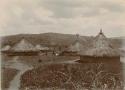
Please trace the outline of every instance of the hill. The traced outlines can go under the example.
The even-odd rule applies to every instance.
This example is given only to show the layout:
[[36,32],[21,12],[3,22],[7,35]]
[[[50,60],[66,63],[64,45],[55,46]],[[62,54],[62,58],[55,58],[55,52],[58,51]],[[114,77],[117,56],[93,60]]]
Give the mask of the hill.
[[[34,45],[39,44],[43,44],[48,46],[53,45],[65,46],[69,45],[75,41],[76,39],[76,35],[68,34],[52,33],[44,33],[42,34],[22,34],[7,36],[2,37],[1,42],[2,46],[7,45],[13,46],[14,44],[18,42],[23,38],[24,38],[26,39]],[[80,36],[80,41],[84,44],[82,45],[86,45],[91,46],[92,43],[91,43],[93,39],[93,36]],[[110,38],[111,43],[116,47],[119,48],[117,47],[121,47],[122,43],[122,40],[124,39],[116,38]]]

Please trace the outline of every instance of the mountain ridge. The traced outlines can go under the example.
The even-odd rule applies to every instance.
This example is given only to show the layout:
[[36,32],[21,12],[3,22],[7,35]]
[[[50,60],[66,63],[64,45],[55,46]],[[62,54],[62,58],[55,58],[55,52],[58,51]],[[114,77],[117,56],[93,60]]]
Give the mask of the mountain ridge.
[[[54,44],[62,46],[67,46],[74,42],[77,38],[75,34],[65,34],[59,33],[47,32],[49,33],[34,34],[22,34],[12,35],[0,37],[3,39],[1,39],[2,43],[2,46],[8,45],[12,46],[18,42],[23,38],[27,39],[29,41],[34,45],[39,44],[51,45]],[[94,36],[82,36],[80,35],[79,37],[81,41],[82,43],[83,41],[83,45],[91,45],[91,43],[94,38]],[[114,38],[109,38],[111,41],[115,46],[116,47],[120,47],[122,43],[122,39],[118,37],[116,39],[116,37]]]

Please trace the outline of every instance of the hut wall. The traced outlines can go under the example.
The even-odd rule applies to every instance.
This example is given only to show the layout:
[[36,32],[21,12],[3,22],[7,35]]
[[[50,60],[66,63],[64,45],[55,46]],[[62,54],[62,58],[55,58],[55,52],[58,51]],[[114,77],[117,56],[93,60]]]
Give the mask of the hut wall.
[[117,57],[118,56],[114,57],[99,57],[85,56],[80,56],[80,61],[87,63],[102,63],[100,62],[105,63],[116,63],[120,62],[120,57],[119,56]]
[[78,55],[77,52],[63,52],[59,55],[64,56],[77,56]]
[[84,56],[80,56],[80,58],[79,62],[82,63],[87,63],[85,64],[90,63],[88,64],[92,63],[96,63],[95,64],[99,63],[103,63],[104,64],[106,69],[112,72],[119,72],[120,71],[122,67],[121,66],[120,57],[96,57]]
[[7,52],[6,54],[10,56],[33,56],[38,55],[38,52]]

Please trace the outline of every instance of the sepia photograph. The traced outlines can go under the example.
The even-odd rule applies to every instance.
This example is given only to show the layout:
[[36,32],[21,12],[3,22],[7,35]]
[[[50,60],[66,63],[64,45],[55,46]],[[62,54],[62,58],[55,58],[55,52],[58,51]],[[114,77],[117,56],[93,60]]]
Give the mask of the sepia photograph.
[[0,90],[125,90],[125,0],[0,0],[0,68]]

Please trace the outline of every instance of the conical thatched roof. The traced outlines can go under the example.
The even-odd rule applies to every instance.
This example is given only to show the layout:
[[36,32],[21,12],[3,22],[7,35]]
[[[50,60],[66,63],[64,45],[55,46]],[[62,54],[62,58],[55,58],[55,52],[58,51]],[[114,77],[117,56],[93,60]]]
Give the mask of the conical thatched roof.
[[78,52],[83,49],[83,45],[79,42],[75,42],[75,43],[70,45],[68,49],[68,51],[74,52]]
[[39,44],[38,44],[34,47],[38,50],[41,50],[42,48],[43,47]]
[[35,48],[38,50],[49,50],[49,48],[41,45],[39,44],[37,44]]
[[7,45],[0,50],[2,51],[6,51],[10,50],[11,46],[9,45]]
[[23,38],[20,42],[15,45],[14,46],[11,50],[16,51],[36,51],[36,49],[31,43],[24,39]]
[[109,41],[108,37],[107,39],[106,36],[103,34],[102,29],[100,32],[95,38],[93,42],[93,47],[88,50],[85,54],[85,55],[90,56],[100,57],[107,56],[111,56],[109,57],[115,56],[119,56],[119,52],[118,49],[114,48],[113,47]]
[[74,42],[68,47],[67,51],[75,52],[79,52],[80,51],[84,48],[82,42],[81,42],[78,34],[75,36],[77,37],[75,41],[76,42]]

